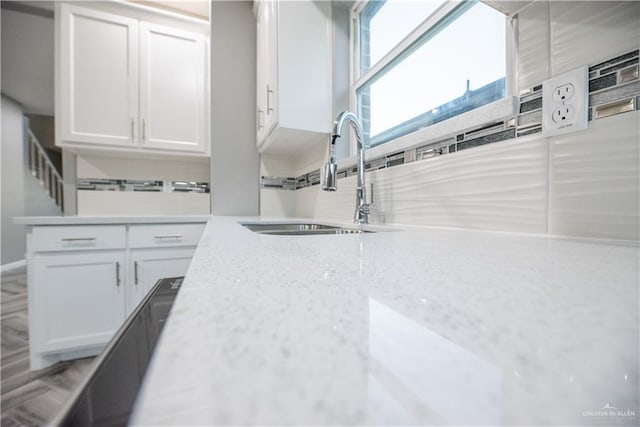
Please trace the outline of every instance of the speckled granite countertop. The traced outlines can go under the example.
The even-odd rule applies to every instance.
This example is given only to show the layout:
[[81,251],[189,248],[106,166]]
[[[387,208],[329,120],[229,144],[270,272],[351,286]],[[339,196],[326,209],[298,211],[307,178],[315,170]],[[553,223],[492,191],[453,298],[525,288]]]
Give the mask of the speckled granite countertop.
[[214,217],[209,221],[154,355],[131,421],[134,425],[357,424],[556,425],[639,424],[639,245],[462,230],[408,227],[401,231],[351,235],[301,236],[258,235],[237,224],[238,218]]
[[125,215],[121,216],[111,215],[103,216],[50,216],[14,217],[14,223],[34,226],[53,225],[93,225],[116,224],[129,224],[142,223],[146,224],[157,223],[204,223],[209,219],[209,215]]

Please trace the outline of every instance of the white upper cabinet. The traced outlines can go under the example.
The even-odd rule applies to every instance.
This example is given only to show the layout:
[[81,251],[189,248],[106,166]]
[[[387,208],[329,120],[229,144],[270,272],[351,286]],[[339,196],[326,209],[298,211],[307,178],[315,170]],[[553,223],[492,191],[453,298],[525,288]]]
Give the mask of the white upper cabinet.
[[136,143],[134,133],[138,110],[138,22],[133,19],[84,8],[79,8],[63,4],[61,8],[60,79],[60,97],[62,111],[56,113],[56,118],[61,121],[61,139],[66,142],[122,146],[131,146]]
[[257,143],[259,147],[267,135],[266,110],[266,99],[267,91],[261,89],[267,87],[268,74],[267,65],[267,53],[266,44],[267,40],[266,25],[266,19],[265,15],[267,10],[266,2],[259,2],[256,11],[257,18],[256,37],[256,63],[257,67],[256,82],[257,93],[256,94],[257,105],[256,116],[256,121]]
[[294,154],[303,151],[318,141],[325,141],[332,124],[332,82],[331,78],[332,62],[332,39],[331,2],[262,0],[255,3],[255,10],[257,21],[257,144],[261,152]]
[[205,112],[205,43],[201,35],[143,22],[140,27],[140,108],[142,124],[141,142],[144,147],[204,152]]
[[207,43],[203,33],[187,31],[75,5],[61,4],[58,21],[59,41],[59,63],[57,117],[60,123],[57,144],[69,148],[95,147],[144,152],[188,153],[205,154],[207,137]]

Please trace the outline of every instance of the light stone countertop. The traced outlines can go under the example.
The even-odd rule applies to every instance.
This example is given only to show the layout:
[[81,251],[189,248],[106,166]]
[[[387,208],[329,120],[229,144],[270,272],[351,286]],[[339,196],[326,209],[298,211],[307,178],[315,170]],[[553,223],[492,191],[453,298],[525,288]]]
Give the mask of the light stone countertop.
[[154,354],[131,420],[133,425],[267,425],[271,424],[324,425],[380,424],[389,425],[554,425],[639,424],[639,248],[637,244],[451,229],[407,227],[400,231],[345,235],[303,236],[258,235],[237,224],[240,218],[211,217]]
[[208,215],[125,215],[121,216],[109,215],[107,216],[46,216],[14,217],[14,224],[34,226],[61,225],[95,225],[118,224],[149,224],[172,223],[205,223],[211,217]]

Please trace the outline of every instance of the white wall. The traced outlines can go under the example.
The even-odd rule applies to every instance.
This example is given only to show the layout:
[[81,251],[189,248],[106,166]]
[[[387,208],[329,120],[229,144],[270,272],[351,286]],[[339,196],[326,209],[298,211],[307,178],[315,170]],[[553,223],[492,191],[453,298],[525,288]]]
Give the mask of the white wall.
[[211,142],[211,175],[212,213],[219,215],[257,215],[259,211],[259,157],[256,147],[255,123],[256,89],[256,22],[253,14],[251,1],[212,1],[211,86]]
[[1,230],[0,234],[1,242],[0,265],[4,265],[25,259],[26,250],[25,237],[25,227],[13,224],[13,217],[20,216],[61,215],[60,211],[48,194],[28,172],[25,159],[24,124],[21,106],[9,98],[2,96],[1,112],[2,120],[2,137],[0,141],[1,173]]
[[1,11],[2,23],[1,27],[2,77],[2,92],[21,103],[25,113],[40,114],[54,116],[54,19],[5,9],[4,6]]
[[[374,204],[370,222],[446,226],[632,240],[640,240],[640,171],[640,112],[636,111],[591,122],[588,130],[552,138],[544,138],[539,135],[496,143],[422,161],[368,173],[366,178],[375,185]],[[519,14],[519,89],[529,88],[556,74],[584,65],[594,64],[638,48],[640,43],[640,2],[534,2]],[[297,190],[295,216],[348,220],[352,219],[355,202],[355,177],[339,180],[339,192],[323,193],[318,186]],[[276,196],[270,195],[270,206],[277,206]]]
[[23,125],[22,112],[19,105],[2,95],[2,132],[1,149],[2,179],[1,183],[2,199],[1,211],[2,218],[1,241],[2,239],[1,265],[3,265],[23,259],[26,251],[24,226],[13,225],[13,217],[22,215],[24,211],[24,200],[22,195],[24,191],[24,184],[21,179],[24,160],[23,147]]

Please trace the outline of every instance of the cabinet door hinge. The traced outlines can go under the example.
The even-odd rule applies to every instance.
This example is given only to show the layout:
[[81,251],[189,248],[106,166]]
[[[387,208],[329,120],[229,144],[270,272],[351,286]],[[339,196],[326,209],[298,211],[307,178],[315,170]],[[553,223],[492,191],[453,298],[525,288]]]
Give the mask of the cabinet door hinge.
[[273,90],[271,90],[269,85],[267,85],[267,114],[275,110],[270,106],[270,94],[274,93],[273,92]]
[[264,127],[261,120],[262,114],[265,112],[259,108],[257,110],[257,129],[258,131]]

